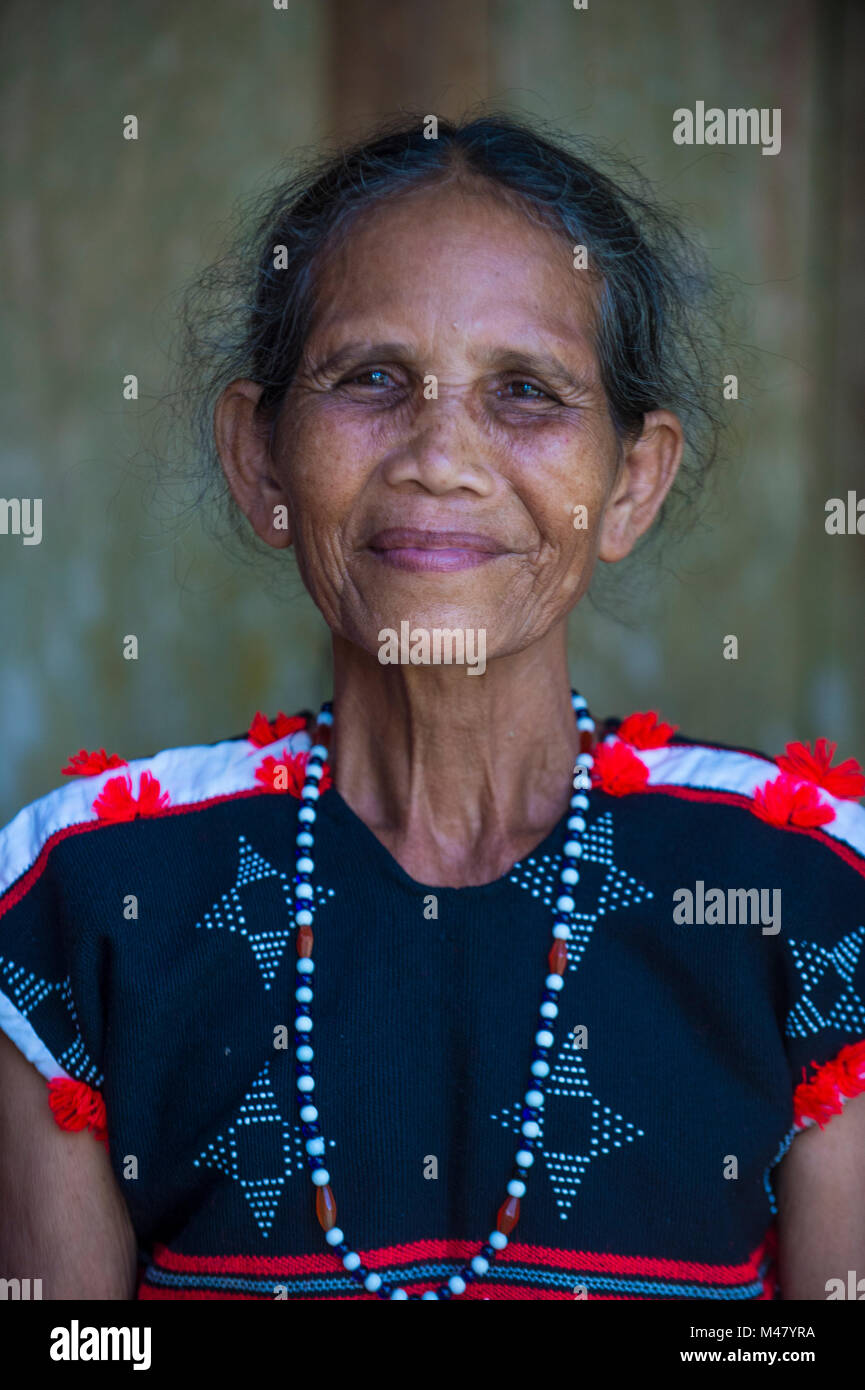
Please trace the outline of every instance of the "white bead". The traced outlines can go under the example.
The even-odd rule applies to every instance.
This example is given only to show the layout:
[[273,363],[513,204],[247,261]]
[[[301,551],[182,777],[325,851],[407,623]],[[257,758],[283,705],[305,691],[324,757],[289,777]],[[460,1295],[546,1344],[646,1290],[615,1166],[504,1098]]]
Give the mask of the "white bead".
[[526,1184],[520,1180],[512,1179],[507,1183],[507,1190],[508,1194],[517,1198],[522,1198],[526,1192]]
[[338,1226],[334,1226],[326,1233],[325,1238],[328,1244],[336,1246],[342,1243],[344,1239],[344,1233]]
[[426,1291],[421,1297],[421,1301],[438,1301],[438,1294],[433,1291]]
[[312,873],[314,869],[314,862],[309,856],[302,856],[297,860],[296,867],[298,873]]
[[402,1288],[396,1288],[390,1296],[390,1301],[399,1300],[408,1300],[408,1293]]
[[318,1119],[319,1113],[316,1107],[311,1104],[305,1104],[300,1111],[300,1117],[302,1122],[306,1124],[312,1123]]
[[479,1255],[472,1258],[471,1262],[471,1267],[475,1273],[482,1276],[488,1272],[489,1268],[489,1261],[484,1257]]
[[302,1092],[308,1092],[314,1090],[314,1080],[311,1076],[303,1075],[297,1079],[297,1089]]
[[381,1287],[382,1281],[381,1276],[374,1272],[371,1272],[364,1281],[364,1287],[369,1291],[373,1292],[377,1290]]
[[578,766],[584,767],[588,769],[592,768],[594,764],[594,758],[591,754],[583,753],[578,756],[576,761]]
[[583,850],[579,841],[575,840],[568,840],[564,846],[563,852],[567,857],[576,858],[582,857]]
[[552,1047],[554,1040],[553,1033],[547,1030],[539,1030],[535,1036],[535,1042],[540,1047]]
[[571,929],[565,924],[557,924],[553,929],[553,935],[555,939],[568,940],[572,937]]
[[[323,762],[327,761],[328,755],[328,749],[321,743],[316,743],[310,750],[310,759]],[[332,723],[332,716],[328,721]]]
[[310,823],[314,822],[316,819],[316,812],[312,807],[302,806],[301,807],[298,813],[298,819],[303,822]]
[[487,1243],[497,1250],[502,1250],[508,1245],[508,1236],[497,1230],[491,1233]]
[[313,890],[310,884],[302,883],[296,886],[295,895],[298,899],[311,899],[313,896]]
[[297,1002],[307,1004],[313,1001],[313,991],[306,984],[296,988],[295,995]]
[[540,1007],[539,1011],[542,1017],[549,1019],[555,1019],[558,1015],[558,1006],[554,1003],[546,1000]]
[[308,1063],[312,1061],[314,1056],[314,1051],[312,1047],[305,1044],[296,1048],[296,1059],[302,1063]]
[[534,1162],[534,1158],[531,1152],[527,1150],[519,1150],[515,1156],[515,1161],[518,1166],[525,1168],[531,1167]]
[[321,711],[318,716],[317,721],[318,725],[329,726],[333,724],[333,715],[332,711]]
[[295,1029],[299,1032],[310,1032],[313,1026],[312,1019],[307,1016],[301,1016],[295,1019]]
[[531,1139],[538,1138],[540,1134],[540,1126],[534,1121],[524,1121],[521,1127],[521,1131],[524,1137]]
[[548,1063],[542,1060],[537,1060],[532,1063],[530,1070],[533,1076],[540,1078],[546,1077],[549,1074],[550,1068]]
[[545,978],[545,988],[555,991],[561,990],[563,986],[563,977],[559,974],[552,973]]
[[324,1140],[320,1137],[315,1137],[306,1141],[306,1152],[311,1156],[319,1156],[325,1152],[325,1145]]
[[296,963],[296,970],[302,974],[311,974],[314,970],[314,963],[310,957],[300,957]]
[[541,1107],[544,1103],[544,1095],[540,1090],[534,1089],[530,1089],[525,1095],[524,1099],[527,1107],[534,1109]]
[[454,1294],[459,1295],[465,1292],[466,1288],[465,1282],[460,1276],[456,1275],[450,1278],[448,1282],[448,1287]]
[[584,793],[580,793],[571,799],[571,805],[581,809],[588,809],[589,803],[588,797]]
[[295,914],[295,921],[298,926],[312,925],[313,917],[312,913],[307,908],[301,908]]
[[296,838],[296,843],[299,847],[306,848],[311,848],[313,844],[313,836],[307,831],[300,831]]
[[325,1168],[320,1168],[312,1172],[311,1177],[313,1184],[320,1187],[327,1185],[330,1181],[330,1176],[328,1172]]
[[596,727],[595,722],[590,716],[585,715],[577,720],[577,729],[593,731]]
[[569,830],[580,832],[585,830],[586,826],[586,820],[581,816],[573,816],[568,819],[567,826]]
[[563,895],[556,900],[556,909],[561,912],[570,912],[574,910],[575,906],[575,901],[570,895]]
[[307,781],[320,779],[323,774],[323,765],[321,761],[317,759],[314,760],[311,755],[305,767],[305,775]]
[[318,787],[309,782],[306,782],[303,788],[302,796],[307,800],[316,800],[319,798],[320,794]]
[[579,882],[579,873],[574,869],[569,867],[562,870],[560,877],[562,882],[568,886],[572,886]]
[[343,1258],[343,1264],[346,1269],[351,1271],[357,1268],[361,1262],[360,1256],[355,1252],[348,1252]]
[[584,697],[576,693],[572,695],[572,706],[575,711],[579,711],[587,708],[587,702]]

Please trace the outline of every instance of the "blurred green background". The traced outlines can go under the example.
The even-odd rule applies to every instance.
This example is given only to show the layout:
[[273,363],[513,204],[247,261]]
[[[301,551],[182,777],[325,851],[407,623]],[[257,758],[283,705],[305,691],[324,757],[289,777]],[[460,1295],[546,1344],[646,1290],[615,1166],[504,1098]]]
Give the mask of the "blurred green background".
[[[178,292],[219,248],[231,208],[291,154],[362,133],[369,120],[405,108],[453,116],[480,100],[599,138],[631,157],[696,224],[715,265],[742,286],[741,362],[734,352],[726,370],[739,374],[735,446],[701,528],[623,590],[622,619],[583,603],[572,621],[572,676],[598,715],[657,707],[689,735],[779,752],[787,738],[829,735],[846,755],[865,756],[865,536],[826,536],[824,502],[855,487],[863,497],[863,46],[865,6],[820,0],[592,0],[584,12],[565,0],[292,0],[279,10],[268,0],[47,4],[12,0],[1,13],[4,308],[2,495],[43,498],[43,543],[0,535],[3,595],[0,640],[0,820],[62,781],[61,764],[82,745],[139,757],[168,746],[216,740],[245,730],[255,710],[315,706],[330,693],[328,633],[294,576],[282,587],[225,554],[196,522],[179,526],[153,508],[145,449],[165,386]],[[719,107],[782,107],[782,150],[775,158],[754,147],[679,147],[672,142],[672,111],[700,100]],[[139,636],[139,661],[122,660],[123,636]],[[123,401],[122,378],[138,375],[140,400]],[[121,138],[126,113],[139,116],[139,140]],[[721,658],[726,634],[739,637],[739,660]]]

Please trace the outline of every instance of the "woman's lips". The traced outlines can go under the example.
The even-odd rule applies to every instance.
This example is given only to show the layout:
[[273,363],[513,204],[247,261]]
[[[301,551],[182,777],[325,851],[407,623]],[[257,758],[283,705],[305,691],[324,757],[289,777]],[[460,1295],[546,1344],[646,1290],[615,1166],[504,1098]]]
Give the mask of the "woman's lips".
[[505,553],[506,549],[490,537],[468,532],[427,531],[408,528],[394,528],[377,533],[368,544],[368,548],[383,562],[397,569],[412,571],[454,571],[475,567],[488,562]]

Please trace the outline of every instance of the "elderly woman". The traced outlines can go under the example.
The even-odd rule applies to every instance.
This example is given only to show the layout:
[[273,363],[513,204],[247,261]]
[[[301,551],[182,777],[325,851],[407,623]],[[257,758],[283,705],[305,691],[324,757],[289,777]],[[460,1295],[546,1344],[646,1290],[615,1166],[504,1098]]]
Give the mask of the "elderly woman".
[[855,762],[833,763],[834,746],[792,744],[776,759],[686,738],[651,712],[597,726],[568,678],[567,622],[599,565],[623,560],[658,517],[684,455],[705,459],[718,380],[703,381],[693,297],[699,285],[688,243],[654,206],[564,147],[504,118],[393,129],[278,192],[255,237],[255,294],[211,412],[218,455],[234,502],[266,545],[291,552],[333,638],[333,699],[315,716],[257,716],[244,736],[131,761],[82,750],[63,771],[74,778],[18,814],[0,846],[0,1103],[4,1142],[0,1180],[19,1217],[3,1234],[2,1275],[44,1274],[45,1297],[308,1299],[823,1299],[865,1263],[865,950],[865,782]]

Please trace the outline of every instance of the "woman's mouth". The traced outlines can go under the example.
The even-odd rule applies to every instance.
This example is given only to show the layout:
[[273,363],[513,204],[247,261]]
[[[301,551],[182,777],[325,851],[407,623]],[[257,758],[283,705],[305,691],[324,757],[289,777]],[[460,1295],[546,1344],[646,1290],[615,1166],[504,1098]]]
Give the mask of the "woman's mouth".
[[455,571],[479,566],[507,553],[506,548],[490,537],[470,532],[426,530],[411,528],[392,528],[377,533],[368,544],[368,549],[384,563],[398,569],[417,572],[424,571]]

